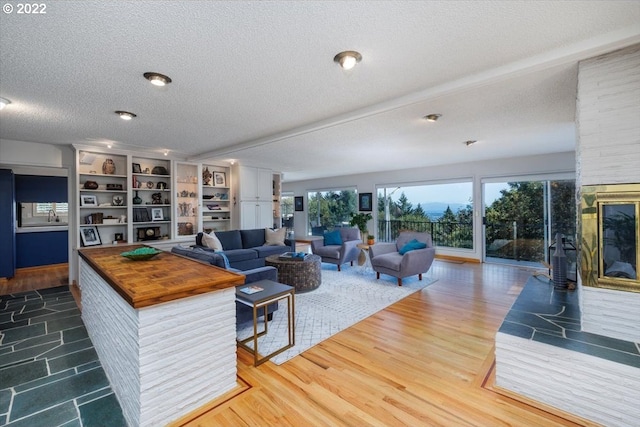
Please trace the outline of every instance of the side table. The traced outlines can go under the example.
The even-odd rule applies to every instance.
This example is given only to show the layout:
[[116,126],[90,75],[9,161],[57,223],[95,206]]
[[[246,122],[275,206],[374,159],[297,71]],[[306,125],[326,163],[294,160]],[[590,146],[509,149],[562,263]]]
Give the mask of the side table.
[[370,245],[363,243],[355,245],[361,250],[361,254],[359,256],[358,261],[358,265],[362,267],[361,272],[366,273],[372,271],[372,268],[369,251]]
[[[254,366],[258,366],[268,360],[272,357],[294,346],[295,344],[295,325],[294,300],[295,288],[291,286],[286,285],[269,280],[261,280],[248,285],[236,286],[236,301],[253,308],[253,335],[241,340],[237,340],[238,345],[253,354],[254,358]],[[258,338],[268,333],[267,305],[284,299],[287,299],[288,317],[288,344],[276,350],[269,354],[259,358],[258,344]],[[264,330],[258,333],[258,312],[263,309],[264,319]],[[263,290],[250,294],[245,293],[240,290],[247,287],[259,287]],[[248,341],[253,341],[253,349],[247,345]]]

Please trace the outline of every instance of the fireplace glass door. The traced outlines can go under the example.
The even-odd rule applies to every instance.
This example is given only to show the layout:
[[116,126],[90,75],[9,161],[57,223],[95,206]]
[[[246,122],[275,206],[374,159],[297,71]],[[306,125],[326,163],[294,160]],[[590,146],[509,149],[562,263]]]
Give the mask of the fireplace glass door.
[[602,253],[600,271],[602,276],[637,280],[638,255],[637,229],[638,219],[638,203],[602,203],[600,207],[601,221],[600,232]]

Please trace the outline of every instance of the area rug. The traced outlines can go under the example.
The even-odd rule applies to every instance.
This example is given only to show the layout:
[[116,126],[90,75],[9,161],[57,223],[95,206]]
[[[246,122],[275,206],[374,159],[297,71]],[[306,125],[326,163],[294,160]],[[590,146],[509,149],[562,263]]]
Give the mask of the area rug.
[[[322,266],[322,285],[312,292],[295,294],[295,346],[269,360],[280,365],[324,340],[411,294],[437,281],[427,275],[423,275],[423,280],[419,281],[417,276],[403,279],[403,286],[398,286],[395,278],[383,275],[379,280],[375,280],[375,273],[362,274],[359,267],[346,267],[339,273],[335,268]],[[287,344],[287,304],[285,299],[279,303],[279,310],[274,313],[273,319],[269,324],[268,333],[258,339],[258,348],[261,355],[267,354]],[[240,340],[253,334],[253,323],[249,321],[237,326],[237,335]],[[253,341],[249,341],[248,345],[253,348]]]

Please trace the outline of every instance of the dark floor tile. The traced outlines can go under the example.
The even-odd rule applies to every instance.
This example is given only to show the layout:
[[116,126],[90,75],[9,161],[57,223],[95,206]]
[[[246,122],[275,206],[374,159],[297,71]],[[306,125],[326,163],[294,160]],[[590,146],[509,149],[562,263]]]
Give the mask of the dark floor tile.
[[638,348],[635,343],[585,332],[577,331],[567,331],[567,338],[584,342],[591,344],[637,355],[640,355]]
[[17,393],[21,393],[34,388],[41,387],[48,384],[53,383],[60,380],[71,377],[77,373],[74,369],[69,369],[69,370],[47,376],[47,377],[26,383],[19,385],[15,386],[13,390]]
[[88,338],[88,333],[85,327],[81,326],[82,327],[78,327],[62,331],[63,337],[63,342],[68,343]]
[[62,294],[69,293],[69,287],[68,285],[65,285],[61,286],[43,289],[37,291],[39,295],[45,296],[56,295]]
[[92,344],[89,338],[69,343],[62,344],[57,347],[39,355],[38,358],[45,358],[49,359],[56,358],[62,356],[71,354],[78,351],[87,349],[88,348],[92,348]]
[[79,406],[81,420],[83,425],[89,427],[126,427],[127,425],[122,413],[120,406],[113,393],[109,395]]
[[16,313],[13,318],[15,322],[16,321],[33,318],[35,317],[56,313],[53,310],[45,308],[39,308],[39,309],[32,311],[28,312]]
[[20,393],[15,396],[11,411],[11,418],[18,418],[53,406],[105,387],[109,386],[108,380],[102,369],[94,369],[51,383]]
[[5,414],[0,414],[0,425],[5,426],[7,422],[6,420],[7,418]]
[[78,418],[78,412],[73,402],[69,401],[54,407],[51,407],[41,412],[30,415],[28,414],[19,418],[13,415],[13,410],[10,420],[13,420],[5,427],[49,427],[61,425]]
[[638,368],[640,368],[640,356],[635,355],[590,344],[580,341],[569,339],[558,338],[541,333],[535,335],[534,340],[559,347],[605,359],[618,363]]
[[500,327],[499,332],[527,339],[531,339],[534,333],[534,329],[528,326],[517,323],[510,322],[504,321]]
[[3,323],[0,324],[0,331],[2,332],[6,331],[20,327],[27,326],[29,323],[28,319],[22,319],[24,320],[16,321],[11,321]]
[[92,362],[79,366],[76,368],[78,373],[88,370],[101,367],[100,361],[98,360],[97,360]]
[[103,397],[113,393],[110,387],[105,388],[82,396],[76,399],[76,405],[82,405],[92,401]]
[[49,374],[45,360],[36,360],[0,369],[0,387],[7,388],[45,377]]
[[71,301],[57,302],[59,303],[51,304],[47,303],[45,306],[50,309],[58,311],[63,311],[75,309],[79,309],[78,308],[77,304],[73,298],[71,298]]
[[18,341],[34,337],[45,335],[46,332],[44,323],[39,323],[6,330],[2,332],[4,336],[2,343],[4,345]]
[[61,331],[81,326],[84,326],[80,315],[76,315],[78,316],[73,316],[58,320],[54,320],[47,322],[47,327],[49,332]]
[[32,338],[27,339],[19,342],[13,345],[16,350],[24,349],[46,343],[55,342],[62,344],[62,334],[59,332],[56,332]]
[[12,312],[0,312],[0,325],[4,323],[9,322],[12,320]]
[[11,402],[11,398],[12,394],[11,390],[5,389],[4,390],[0,390],[0,414],[5,414],[8,412],[9,406]]
[[[32,324],[33,323],[46,321],[47,322],[51,321],[64,319],[70,317],[77,316],[81,314],[77,307],[73,307],[73,308],[62,311],[49,310],[48,313],[29,317]],[[20,315],[21,318],[27,315]]]
[[90,362],[99,360],[96,352],[93,347],[88,349],[68,354],[52,359],[48,359],[48,363],[51,373],[55,373],[80,366]]
[[[58,427],[83,427],[80,420],[79,418],[70,421],[67,423],[61,425]],[[84,427],[92,427],[86,425]]]
[[25,301],[17,301],[9,302],[6,309],[10,311],[21,312],[26,310],[31,311],[39,309],[44,307],[44,302],[38,299],[37,300]]

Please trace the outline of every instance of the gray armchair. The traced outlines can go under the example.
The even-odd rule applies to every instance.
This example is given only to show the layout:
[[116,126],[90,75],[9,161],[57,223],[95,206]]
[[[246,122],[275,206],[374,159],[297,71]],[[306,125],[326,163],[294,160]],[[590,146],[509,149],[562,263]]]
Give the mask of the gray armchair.
[[[396,277],[399,286],[402,286],[402,278],[418,274],[419,280],[422,280],[422,274],[427,272],[432,264],[435,256],[435,248],[433,247],[432,238],[429,233],[419,232],[401,232],[395,243],[377,243],[369,247],[369,251],[372,267],[377,274],[377,279],[380,279],[380,273],[387,274]],[[426,244],[427,248],[411,250],[402,255],[399,252],[405,245],[414,239]]]
[[338,271],[341,271],[341,265],[349,261],[353,267],[353,261],[358,259],[360,251],[357,245],[361,243],[360,231],[356,228],[338,228],[342,241],[342,245],[325,245],[324,240],[320,239],[311,241],[311,247],[312,253],[321,256],[322,262],[336,264]]

